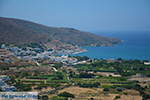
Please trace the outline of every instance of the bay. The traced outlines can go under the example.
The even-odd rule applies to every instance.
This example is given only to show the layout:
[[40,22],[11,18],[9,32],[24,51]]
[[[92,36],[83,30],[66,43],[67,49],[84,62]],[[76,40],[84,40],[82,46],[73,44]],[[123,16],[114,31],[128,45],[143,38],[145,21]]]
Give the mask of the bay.
[[117,44],[116,46],[110,47],[80,47],[89,51],[87,52],[81,53],[75,55],[83,56],[87,56],[91,58],[91,59],[96,58],[101,59],[101,58],[105,59],[109,59],[111,58],[116,59],[120,57],[127,60],[132,59],[146,60],[150,60],[150,32],[92,32],[100,35],[110,37],[118,38],[123,40],[125,41],[121,43],[123,44]]

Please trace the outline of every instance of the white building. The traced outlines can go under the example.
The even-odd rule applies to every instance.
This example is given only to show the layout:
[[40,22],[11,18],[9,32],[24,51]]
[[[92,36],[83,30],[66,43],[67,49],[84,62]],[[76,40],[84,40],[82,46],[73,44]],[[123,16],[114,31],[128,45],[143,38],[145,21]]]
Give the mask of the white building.
[[11,86],[7,85],[5,86],[1,86],[1,89],[7,92],[14,91],[18,90],[17,89],[15,86]]
[[150,65],[150,62],[144,62],[145,65]]
[[8,85],[5,83],[4,82],[1,78],[0,80],[0,87],[3,86]]
[[7,75],[4,75],[0,76],[0,78],[2,81],[6,81],[10,79],[9,78]]
[[4,49],[5,49],[6,45],[5,47],[5,44],[2,44],[1,48]]
[[6,85],[8,84],[4,82],[10,79],[9,78],[7,75],[3,75],[1,76],[0,77],[0,89],[5,91],[8,92],[12,91],[16,91],[18,89],[14,86],[12,86]]

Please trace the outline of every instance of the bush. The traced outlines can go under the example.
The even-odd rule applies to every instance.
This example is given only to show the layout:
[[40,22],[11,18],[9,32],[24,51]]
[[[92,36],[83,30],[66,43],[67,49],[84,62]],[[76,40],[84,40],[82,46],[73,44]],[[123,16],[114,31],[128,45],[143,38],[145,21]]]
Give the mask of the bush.
[[128,95],[128,93],[123,93],[126,95]]
[[91,78],[95,75],[94,74],[82,73],[80,73],[79,76],[81,78]]
[[91,88],[95,87],[99,87],[100,85],[100,83],[98,82],[94,82],[96,83],[78,83],[76,84],[80,86],[79,87],[89,88],[90,87]]
[[49,85],[53,88],[59,87],[61,84],[57,83],[50,83]]
[[142,100],[148,100],[148,99],[143,97]]
[[144,94],[143,97],[144,98],[150,99],[150,94]]
[[17,82],[13,85],[18,88],[16,89],[18,90],[25,91],[29,91],[32,90],[31,85],[29,84],[24,84],[20,82]]
[[109,91],[109,88],[104,88],[103,91]]
[[37,89],[41,90],[43,88],[40,86],[36,87],[33,89]]
[[122,92],[123,90],[119,88],[117,90],[118,92]]
[[149,77],[150,77],[150,72],[148,72],[150,71],[146,72],[146,76]]
[[117,99],[122,98],[120,96],[116,96],[115,99]]
[[75,96],[73,94],[66,92],[60,92],[62,93],[58,94],[58,96],[66,97],[70,97],[74,98]]
[[48,77],[35,76],[27,76],[26,79],[48,79]]
[[94,100],[95,99],[91,97],[90,100]]
[[43,95],[42,98],[42,100],[48,100],[48,96],[47,95]]
[[24,91],[29,91],[33,89],[31,87],[27,87],[22,89]]
[[67,99],[69,98],[65,97],[54,96],[49,100],[69,100]]

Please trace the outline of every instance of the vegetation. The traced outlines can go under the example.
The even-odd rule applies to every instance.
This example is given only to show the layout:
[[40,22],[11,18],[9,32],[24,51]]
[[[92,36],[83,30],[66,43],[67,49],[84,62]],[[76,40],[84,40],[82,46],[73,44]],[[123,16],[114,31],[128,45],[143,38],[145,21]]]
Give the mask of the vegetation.
[[109,91],[109,88],[104,88],[103,91]]
[[44,84],[44,82],[40,82],[42,83],[38,84],[38,86],[33,89],[38,89],[41,90],[44,86],[45,88],[48,87],[48,84]]
[[[33,90],[42,92],[46,89],[45,93],[46,92],[51,92],[48,94],[54,94],[49,98],[52,100],[68,100],[68,98],[75,98],[74,93],[63,92],[56,95],[57,94],[59,90],[64,89],[68,87],[66,91],[70,88],[74,87],[77,88],[83,89],[83,87],[86,91],[81,93],[80,95],[90,96],[92,100],[93,98],[94,100],[94,96],[99,96],[100,93],[104,94],[104,96],[111,93],[115,94],[119,94],[119,96],[117,96],[113,99],[117,99],[121,97],[121,95],[133,95],[127,92],[126,94],[125,90],[130,90],[130,89],[140,93],[138,93],[142,98],[143,96],[143,100],[147,100],[150,99],[149,90],[150,92],[150,86],[148,82],[143,82],[130,80],[130,77],[127,76],[135,75],[140,73],[142,77],[143,76],[148,76],[149,72],[150,65],[144,65],[144,61],[136,60],[124,60],[118,57],[117,61],[113,62],[109,62],[106,60],[102,60],[104,59],[98,60],[98,59],[92,62],[88,62],[87,64],[83,64],[75,65],[70,67],[68,66],[64,66],[60,63],[57,63],[53,66],[59,70],[55,72],[54,71],[50,72],[41,72],[38,70],[34,71],[30,71],[22,70],[11,75],[9,75],[10,78],[11,79],[5,82],[9,85],[12,85],[17,87],[17,91],[33,91]],[[49,99],[47,95],[40,95],[39,98],[44,100],[48,100]],[[101,72],[106,73],[109,75],[101,75]],[[118,77],[114,77],[113,74],[119,75]],[[94,93],[93,91],[97,91],[99,93]],[[49,87],[53,89],[49,90]],[[43,65],[41,66],[45,66],[47,65]],[[144,83],[144,85],[140,85],[143,84]],[[78,57],[81,58],[83,57]],[[21,67],[23,66],[18,66]]]
[[81,64],[73,66],[73,67],[77,68],[77,71],[82,72],[82,71],[86,71],[89,72],[87,71],[101,72],[117,72],[117,70],[113,68],[110,64],[105,61],[100,61],[98,62],[97,62],[89,64]]
[[119,59],[115,62],[107,63],[107,61],[105,60],[100,60],[96,62],[89,64],[81,64],[73,66],[73,67],[78,69],[76,70],[80,72],[86,71],[89,72],[87,71],[102,72],[114,72],[119,74],[123,76],[129,76],[134,75],[138,73],[142,73],[140,74],[145,75],[148,77],[150,76],[150,71],[149,73],[150,67],[150,65],[144,65],[144,62],[139,60],[124,60],[120,58],[121,59]]
[[31,87],[31,85],[29,84],[24,84],[20,82],[16,82],[14,86],[16,86],[19,91],[28,91],[32,90]]
[[50,99],[53,100],[69,100],[67,99],[69,98],[65,97],[54,96]]
[[60,71],[56,72],[57,73],[52,75],[54,76],[49,77],[47,80],[47,82],[58,82],[63,83],[68,82],[67,77],[63,72],[58,72]]
[[75,96],[73,94],[66,92],[62,92],[57,95],[59,96],[66,97],[70,97],[74,98]]
[[56,64],[52,67],[56,67],[54,68],[58,69],[62,67],[62,63],[57,63],[59,64]]
[[80,57],[82,56],[73,56],[73,57],[78,59],[78,61],[82,61],[90,59],[90,58],[86,56]]
[[81,78],[91,78],[95,75],[94,74],[82,73],[80,73],[79,76]]
[[44,82],[44,80],[21,80],[21,82]]
[[96,87],[100,87],[100,83],[99,82],[96,82],[92,83],[78,83],[76,84],[80,86],[78,87],[91,88]]
[[42,100],[48,100],[48,96],[46,95],[44,95],[40,98],[42,98]]
[[115,99],[117,99],[122,98],[120,96],[116,96]]
[[[53,44],[59,46],[59,47],[62,46],[62,43],[67,44],[83,46],[87,46],[94,45],[100,46],[102,45],[111,46],[114,44],[120,43],[121,41],[120,39],[103,37],[101,36],[86,32],[84,32],[71,28],[61,28],[49,27],[42,25],[34,23],[27,21],[16,19],[8,18],[4,18],[0,17],[0,19],[2,23],[0,29],[0,43],[13,44],[20,45],[25,44],[34,46],[33,45],[33,44],[35,45],[36,43],[41,46],[44,47],[42,44],[47,43]],[[6,24],[3,24],[4,23]],[[6,34],[3,34],[4,33]]]

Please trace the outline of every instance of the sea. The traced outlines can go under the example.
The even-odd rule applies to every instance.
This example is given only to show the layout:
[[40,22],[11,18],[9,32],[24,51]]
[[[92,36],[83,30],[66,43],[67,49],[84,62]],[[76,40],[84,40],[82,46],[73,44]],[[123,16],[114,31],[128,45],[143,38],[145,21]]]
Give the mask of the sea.
[[93,33],[104,36],[118,38],[124,40],[122,43],[123,44],[116,44],[115,46],[109,47],[80,47],[87,50],[88,52],[81,53],[75,55],[83,56],[87,56],[91,58],[92,59],[96,58],[99,59],[114,59],[121,58],[127,60],[133,59],[133,60],[137,59],[142,60],[150,60],[150,32],[93,32]]

